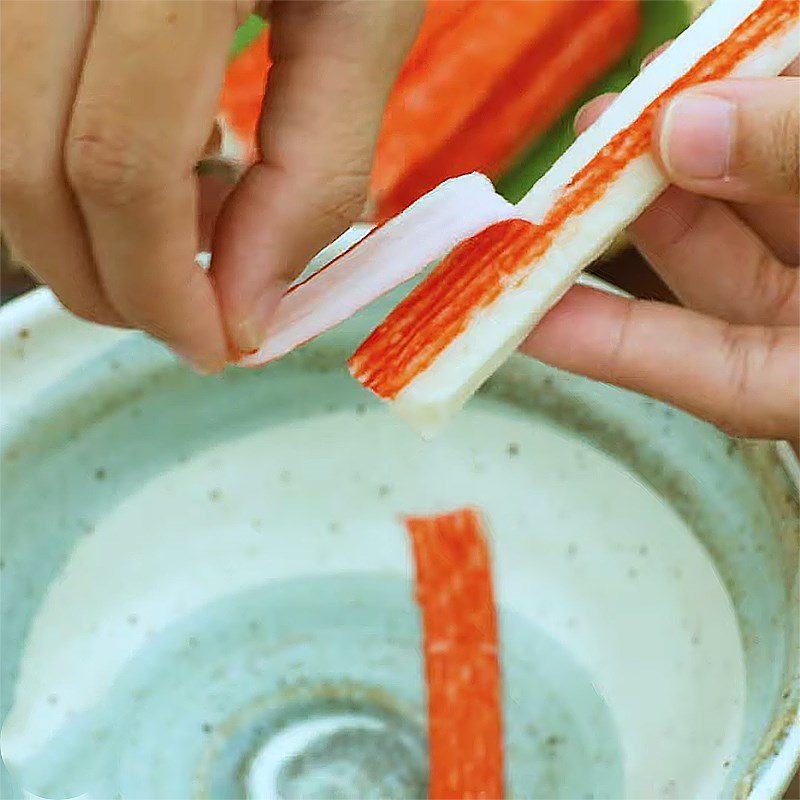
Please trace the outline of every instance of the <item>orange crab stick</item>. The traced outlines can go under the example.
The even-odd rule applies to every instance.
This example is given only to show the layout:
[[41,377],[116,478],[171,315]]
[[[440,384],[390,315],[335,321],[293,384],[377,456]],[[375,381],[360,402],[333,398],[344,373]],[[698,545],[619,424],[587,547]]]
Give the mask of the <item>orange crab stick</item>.
[[[380,219],[393,215],[444,179],[474,169],[491,176],[500,175],[521,150],[553,124],[580,93],[609,69],[628,49],[640,28],[639,0],[582,0],[575,2],[537,3],[491,0],[473,3],[473,9],[451,33],[450,52],[431,53],[412,69],[404,69],[391,96],[377,148],[372,184]],[[512,38],[499,23],[504,19],[517,27]],[[479,70],[480,84],[462,61]],[[484,63],[476,59],[476,51],[484,57]]]
[[558,300],[588,263],[667,186],[650,154],[650,141],[657,110],[675,94],[695,84],[732,75],[751,76],[778,74],[800,51],[800,24],[797,0],[719,0],[631,83],[594,126],[580,136],[516,207],[516,215],[527,219],[501,221],[461,243],[371,334],[349,361],[352,374],[426,435],[443,423],[512,352],[537,320]]
[[529,261],[533,247],[543,240],[536,225],[523,219],[508,219],[494,224],[457,245],[424,283],[409,295],[369,337],[359,348],[350,361],[351,371],[363,385],[384,399],[393,399],[420,373],[427,369],[447,345],[467,327],[472,314],[491,303],[514,277]]
[[[392,193],[396,184],[441,148],[478,107],[490,99],[499,81],[510,70],[521,53],[539,39],[571,6],[582,4],[573,0],[543,0],[539,2],[518,2],[514,0],[473,0],[462,7],[450,10],[448,2],[430,2],[421,34],[399,76],[388,102],[376,151],[371,188],[380,205]],[[443,27],[438,19],[444,15],[449,24]],[[425,29],[428,24],[436,28],[429,36]],[[440,174],[438,181],[452,176]],[[420,194],[430,189],[430,185],[421,189]]]
[[270,68],[268,29],[265,28],[247,48],[231,61],[227,68],[220,96],[217,120],[222,136],[221,156],[245,163],[256,159],[257,129],[264,92]]
[[499,800],[504,792],[503,765],[501,684],[498,650],[497,618],[493,593],[489,552],[479,513],[475,509],[465,508],[441,515],[405,518],[405,523],[412,546],[416,573],[416,596],[422,615],[428,712],[429,796],[433,800]]

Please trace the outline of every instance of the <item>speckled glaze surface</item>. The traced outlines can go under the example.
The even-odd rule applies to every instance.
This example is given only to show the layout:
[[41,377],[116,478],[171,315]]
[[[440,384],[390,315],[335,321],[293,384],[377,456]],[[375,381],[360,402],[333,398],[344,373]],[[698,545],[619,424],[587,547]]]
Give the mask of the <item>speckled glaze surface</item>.
[[483,507],[491,528],[502,639],[509,797],[593,798],[778,797],[800,750],[797,716],[798,501],[792,480],[772,446],[732,442],[709,426],[655,402],[514,357],[438,439],[424,444],[348,377],[343,362],[394,297],[269,368],[200,379],[176,364],[164,350],[140,336],[93,329],[66,316],[43,291],[13,303],[1,312],[2,404],[2,798],[22,797],[22,787],[43,797],[207,798],[420,797],[426,792],[424,702],[418,614],[412,596],[410,555],[397,514],[438,511],[467,503]]

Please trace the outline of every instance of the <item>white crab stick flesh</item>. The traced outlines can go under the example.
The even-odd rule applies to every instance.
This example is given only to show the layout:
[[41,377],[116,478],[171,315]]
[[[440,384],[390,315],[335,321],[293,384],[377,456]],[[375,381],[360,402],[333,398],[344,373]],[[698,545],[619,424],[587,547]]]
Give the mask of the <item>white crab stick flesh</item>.
[[415,276],[431,263],[445,255],[460,241],[497,222],[515,216],[515,207],[496,193],[490,181],[481,174],[473,173],[446,181],[414,203],[400,214],[373,230],[357,243],[302,282],[292,287],[279,304],[263,345],[256,353],[247,355],[240,363],[244,366],[254,366],[276,359],[338,324],[390,290]]
[[431,435],[514,350],[541,316],[561,297],[582,271],[667,185],[650,154],[651,133],[657,109],[683,88],[708,80],[732,76],[766,76],[778,74],[797,56],[800,44],[797,0],[718,0],[630,84],[592,127],[582,134],[516,207],[516,219],[501,221],[459,244],[365,341],[350,360],[351,373],[424,435]]

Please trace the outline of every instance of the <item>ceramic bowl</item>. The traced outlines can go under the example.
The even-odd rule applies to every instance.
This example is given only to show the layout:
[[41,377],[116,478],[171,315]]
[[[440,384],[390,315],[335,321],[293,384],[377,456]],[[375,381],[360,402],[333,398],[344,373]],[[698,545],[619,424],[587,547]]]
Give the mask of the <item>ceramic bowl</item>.
[[392,296],[292,355],[263,369],[198,378],[141,335],[97,329],[68,317],[43,290],[4,307],[0,315],[2,378],[2,709],[3,797],[88,795],[99,798],[422,797],[427,791],[424,686],[410,552],[398,515],[478,505],[489,523],[501,632],[508,797],[587,798],[779,797],[800,753],[797,713],[798,502],[790,465],[772,445],[733,441],[710,426],[653,400],[557,371],[519,355],[509,360],[437,439],[425,444],[348,376],[343,361],[397,297]]

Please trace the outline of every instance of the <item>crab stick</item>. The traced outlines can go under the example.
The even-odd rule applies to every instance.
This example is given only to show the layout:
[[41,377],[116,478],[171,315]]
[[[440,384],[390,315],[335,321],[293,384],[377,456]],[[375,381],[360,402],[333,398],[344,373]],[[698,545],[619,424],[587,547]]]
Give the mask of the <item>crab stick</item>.
[[[441,36],[440,51],[449,44],[450,52],[424,53],[428,57],[409,61],[401,73],[389,101],[377,147],[371,182],[379,220],[395,214],[445,178],[476,169],[492,177],[500,176],[522,149],[548,129],[580,93],[608,70],[628,50],[641,25],[639,0],[595,0],[532,2],[491,0],[473,3],[467,14],[453,22],[451,36]],[[429,17],[441,4],[436,2],[429,7]]]
[[459,244],[363,343],[349,361],[352,374],[426,436],[432,434],[515,349],[539,318],[561,297],[582,271],[665,187],[665,181],[649,152],[656,111],[681,90],[704,81],[733,76],[765,76],[779,74],[800,51],[800,29],[797,0],[718,0],[628,86],[596,124],[583,133],[515,208],[519,219],[500,221]]
[[264,342],[256,353],[245,357],[240,363],[244,366],[256,366],[280,357],[343,321],[374,300],[419,273],[432,262],[444,256],[461,240],[515,213],[514,206],[497,194],[489,180],[480,174],[474,173],[446,181],[398,215],[375,229],[359,242],[306,279],[292,287],[280,302]]
[[243,164],[251,163],[257,156],[257,127],[267,80],[271,65],[269,54],[269,33],[266,27],[243,51],[230,62],[226,71],[220,95],[218,112],[216,122],[221,135],[221,142],[218,155],[226,160]]
[[[514,0],[475,0],[454,5],[436,0],[428,5],[420,35],[400,73],[389,98],[376,148],[374,166],[371,177],[371,190],[377,201],[379,219],[395,213],[449,175],[436,171],[435,155],[478,109],[493,97],[497,87],[522,53],[542,39],[561,17],[583,3],[572,0],[543,0],[539,2],[518,2]],[[414,183],[396,197],[396,189],[410,180]],[[421,181],[409,177],[423,169],[427,174]],[[430,172],[436,176],[430,184]]]
[[428,797],[437,800],[497,799],[504,797],[501,687],[497,623],[488,546],[477,510],[467,508],[435,516],[406,518],[405,523],[412,547],[416,573],[416,596],[422,615],[427,703],[429,765],[430,779]]

